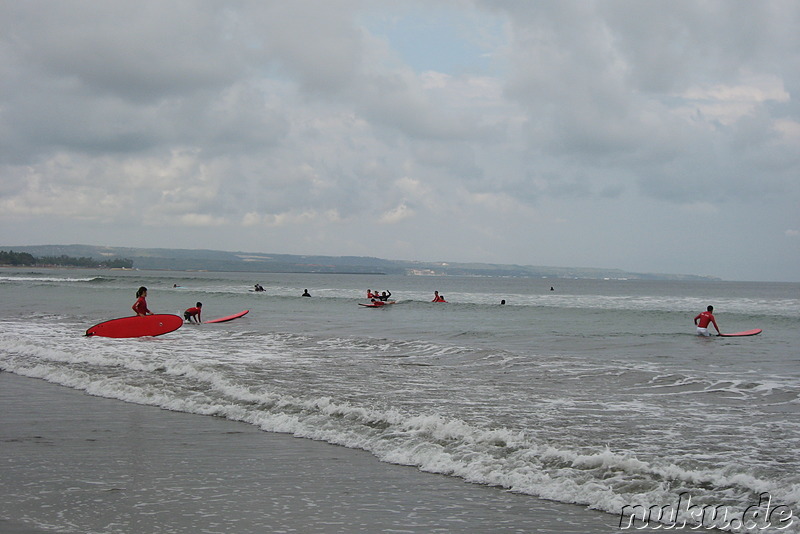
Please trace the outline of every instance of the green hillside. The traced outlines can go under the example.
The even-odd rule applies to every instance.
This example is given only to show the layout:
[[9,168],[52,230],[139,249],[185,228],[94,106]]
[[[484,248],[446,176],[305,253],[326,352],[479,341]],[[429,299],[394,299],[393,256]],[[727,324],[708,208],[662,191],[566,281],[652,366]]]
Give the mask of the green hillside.
[[615,269],[555,267],[479,263],[427,262],[382,259],[373,257],[292,255],[251,252],[233,252],[199,249],[134,248],[85,245],[42,245],[38,246],[0,246],[0,250],[12,250],[17,253],[26,253],[36,257],[59,257],[88,258],[107,264],[119,260],[131,260],[133,269],[160,270],[254,272],[332,273],[413,275],[428,276],[467,276],[548,278],[688,280],[713,279],[707,276],[679,274],[634,273]]

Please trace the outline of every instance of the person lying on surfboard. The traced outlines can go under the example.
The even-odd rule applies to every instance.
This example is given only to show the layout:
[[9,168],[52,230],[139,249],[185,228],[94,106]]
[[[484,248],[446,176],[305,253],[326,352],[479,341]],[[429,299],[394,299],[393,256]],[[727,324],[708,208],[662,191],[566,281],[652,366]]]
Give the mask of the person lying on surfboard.
[[197,302],[195,307],[190,308],[184,311],[184,319],[191,323],[193,318],[195,323],[201,323],[201,314],[202,304],[201,302]]
[[141,286],[137,291],[136,295],[137,299],[133,306],[132,305],[132,310],[139,316],[153,315],[153,313],[148,309],[146,301],[147,291],[147,287]]
[[709,305],[706,311],[699,314],[694,318],[694,322],[697,328],[697,335],[710,336],[708,329],[709,323],[713,324],[719,336],[721,334],[713,314],[713,306]]

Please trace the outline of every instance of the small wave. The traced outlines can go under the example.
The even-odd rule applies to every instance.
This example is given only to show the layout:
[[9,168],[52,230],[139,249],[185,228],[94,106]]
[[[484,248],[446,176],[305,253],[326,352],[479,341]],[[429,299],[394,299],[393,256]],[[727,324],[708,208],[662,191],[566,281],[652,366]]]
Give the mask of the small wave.
[[796,380],[790,378],[775,376],[776,377],[764,376],[757,380],[746,380],[716,379],[712,377],[694,377],[681,374],[671,374],[667,375],[658,375],[651,378],[646,389],[642,389],[641,395],[646,396],[679,395],[693,394],[722,394],[734,398],[768,404],[776,405],[797,402],[800,396]]
[[67,283],[94,282],[102,282],[111,280],[103,277],[83,277],[79,278],[67,277],[56,277],[34,276],[0,276],[0,282],[44,282]]

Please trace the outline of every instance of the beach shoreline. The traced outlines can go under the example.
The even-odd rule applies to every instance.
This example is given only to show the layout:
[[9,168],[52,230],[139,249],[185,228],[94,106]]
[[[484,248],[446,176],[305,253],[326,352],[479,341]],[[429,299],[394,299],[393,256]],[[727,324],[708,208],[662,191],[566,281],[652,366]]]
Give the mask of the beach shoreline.
[[0,527],[13,534],[32,534],[48,532],[112,532],[135,533],[158,532],[515,532],[616,532],[616,517],[574,505],[558,503],[465,482],[455,478],[421,472],[416,468],[383,463],[366,452],[259,430],[249,425],[214,417],[180,413],[98,397],[33,378],[0,371],[0,399],[5,407],[0,417],[0,447],[7,462],[0,467],[0,478],[5,501],[0,507]]

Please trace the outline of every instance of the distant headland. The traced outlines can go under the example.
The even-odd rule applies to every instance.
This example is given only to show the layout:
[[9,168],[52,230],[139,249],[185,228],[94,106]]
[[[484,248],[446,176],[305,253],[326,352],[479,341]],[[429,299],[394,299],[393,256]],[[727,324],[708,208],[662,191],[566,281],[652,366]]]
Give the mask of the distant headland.
[[126,268],[154,270],[307,273],[431,276],[465,276],[638,280],[720,280],[716,277],[687,274],[643,273],[628,272],[618,269],[575,267],[557,267],[476,263],[432,262],[381,259],[373,257],[296,255],[247,252],[232,252],[198,249],[132,248],[73,244],[75,245],[0,246],[0,251],[29,254],[38,258],[90,258],[100,265],[117,265],[123,261]]

